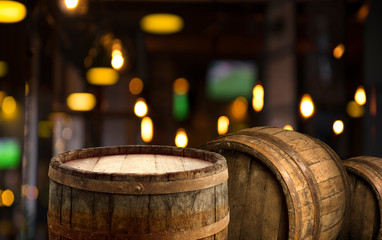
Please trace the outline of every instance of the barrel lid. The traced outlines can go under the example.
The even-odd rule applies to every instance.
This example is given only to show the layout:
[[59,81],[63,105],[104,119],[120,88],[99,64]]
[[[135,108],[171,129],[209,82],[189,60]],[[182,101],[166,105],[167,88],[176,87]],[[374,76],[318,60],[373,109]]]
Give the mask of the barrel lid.
[[[227,180],[228,176],[227,164],[225,158],[219,154],[198,149],[153,145],[128,145],[124,146],[120,146],[89,148],[61,153],[54,156],[50,163],[48,175],[53,181],[76,188],[88,190],[106,192],[113,191],[117,193],[126,193],[147,194],[155,192],[179,192],[190,191],[217,185]],[[169,168],[168,166],[162,166],[161,171],[157,172],[153,171],[155,167],[149,171],[145,172],[144,169],[138,169],[139,163],[133,158],[141,154],[142,164],[146,161],[151,161],[156,159],[163,160],[167,156],[164,164],[180,164],[183,162],[191,162],[190,166]],[[121,171],[121,167],[125,159],[131,158],[135,160],[129,162],[136,170],[125,170]],[[95,168],[88,167],[100,160],[107,163],[105,172],[102,167],[95,165]],[[114,166],[107,161],[112,161],[120,166]]]

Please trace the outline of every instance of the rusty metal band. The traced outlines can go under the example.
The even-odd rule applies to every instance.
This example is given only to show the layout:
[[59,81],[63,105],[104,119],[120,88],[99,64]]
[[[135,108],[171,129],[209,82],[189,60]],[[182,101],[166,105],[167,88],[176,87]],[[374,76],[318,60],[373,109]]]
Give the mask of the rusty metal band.
[[204,189],[216,186],[228,180],[228,170],[226,169],[220,172],[208,176],[192,179],[163,182],[138,182],[122,181],[100,180],[71,175],[55,169],[50,166],[49,169],[48,176],[54,181],[60,184],[78,189],[97,192],[124,194],[133,194],[137,195],[148,194],[166,194],[193,191]]
[[[294,183],[289,174],[284,167],[279,162],[274,160],[267,152],[265,149],[259,147],[255,144],[251,143],[247,141],[241,141],[237,139],[237,135],[231,134],[233,135],[227,136],[224,138],[218,139],[218,143],[220,141],[222,142],[227,141],[231,144],[236,143],[247,147],[253,151],[259,153],[265,157],[277,170],[281,176],[286,185],[288,192],[289,190],[289,195],[293,202],[292,206],[295,211],[293,212],[294,214],[295,226],[291,229],[290,227],[289,232],[295,234],[294,239],[300,239],[302,220],[301,207],[301,203],[298,197],[297,191],[294,185]],[[239,134],[242,136],[250,137],[254,140],[254,136],[243,134]],[[260,138],[267,144],[272,144],[268,140]],[[270,165],[265,162],[262,162],[268,166]],[[245,153],[251,154],[251,151]],[[296,204],[296,206],[293,205]],[[290,213],[287,214],[290,215]]]
[[222,231],[228,227],[229,221],[230,216],[228,211],[226,216],[220,220],[209,225],[177,232],[165,233],[156,233],[138,234],[134,233],[128,234],[117,234],[103,233],[80,229],[72,228],[68,226],[64,226],[54,221],[48,216],[48,226],[50,234],[53,233],[66,238],[71,239],[80,239],[103,240],[120,240],[124,239],[145,240],[149,239],[152,240],[166,240],[171,239],[175,240],[194,239],[199,239],[214,235]]
[[320,233],[320,205],[318,195],[319,189],[318,191],[317,183],[313,182],[314,177],[312,171],[305,165],[307,165],[302,157],[284,142],[270,135],[259,132],[250,132],[249,136],[257,137],[265,140],[270,142],[283,151],[293,159],[295,163],[296,163],[307,182],[312,198],[314,209],[314,216],[313,239],[319,239]]

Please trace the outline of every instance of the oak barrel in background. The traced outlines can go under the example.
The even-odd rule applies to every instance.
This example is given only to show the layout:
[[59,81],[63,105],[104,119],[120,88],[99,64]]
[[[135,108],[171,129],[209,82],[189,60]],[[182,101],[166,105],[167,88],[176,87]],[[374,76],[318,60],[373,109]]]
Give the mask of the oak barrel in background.
[[199,148],[219,153],[226,158],[230,177],[228,181],[230,214],[229,239],[235,240],[242,239],[293,239],[300,240],[304,239],[323,240],[336,239],[343,225],[344,215],[348,206],[349,185],[346,171],[340,159],[332,149],[320,141],[309,136],[297,132],[271,127],[257,127],[242,130],[222,136],[205,144]]
[[343,161],[349,176],[350,184],[351,202],[351,206],[346,219],[346,226],[338,239],[363,240],[382,239],[382,158],[367,156],[358,156]]
[[227,239],[229,217],[227,183],[228,173],[226,161],[221,155],[197,149],[162,146],[117,146],[111,147],[90,148],[58,154],[52,158],[49,168],[50,183],[48,217],[49,239],[150,239],[154,240],[171,239]]

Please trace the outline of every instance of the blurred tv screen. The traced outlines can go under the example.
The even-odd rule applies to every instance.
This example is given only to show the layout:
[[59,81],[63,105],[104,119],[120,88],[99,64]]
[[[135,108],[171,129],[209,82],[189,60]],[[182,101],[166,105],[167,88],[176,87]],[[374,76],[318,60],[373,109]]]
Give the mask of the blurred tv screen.
[[254,61],[248,60],[214,60],[209,64],[206,77],[207,83],[207,93],[208,97],[214,100],[232,100],[240,96],[247,98],[251,98],[253,88],[257,80],[258,74],[257,67]]

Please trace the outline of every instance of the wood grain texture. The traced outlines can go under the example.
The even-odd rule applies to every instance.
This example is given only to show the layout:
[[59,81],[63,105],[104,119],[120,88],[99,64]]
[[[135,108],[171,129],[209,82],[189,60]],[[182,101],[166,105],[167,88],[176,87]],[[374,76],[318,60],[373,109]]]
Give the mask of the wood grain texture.
[[271,127],[258,127],[243,130],[222,136],[202,146],[200,148],[222,154],[227,160],[229,172],[229,203],[231,211],[231,219],[229,227],[229,239],[320,239],[327,240],[336,238],[343,224],[345,212],[349,205],[346,197],[349,191],[349,181],[344,167],[340,159],[328,146],[316,139],[300,133]]
[[349,175],[350,183],[351,203],[351,207],[346,217],[346,226],[340,235],[338,239],[342,240],[347,239],[351,240],[382,239],[382,158],[367,156],[358,156],[343,161]]
[[[50,196],[48,214],[49,239],[154,239],[196,239],[213,240],[227,239],[229,216],[227,181],[198,190],[164,194],[133,194],[111,193],[104,189],[100,191],[92,191],[84,189],[80,189],[62,184],[63,180],[58,177],[58,181],[50,180]],[[182,149],[164,146],[120,146],[113,147],[86,149],[59,154],[52,159],[50,166],[55,171],[63,172],[65,177],[74,177],[84,182],[90,179],[102,182],[135,182],[159,184],[170,181],[195,181],[199,179],[221,174],[228,171],[225,158],[217,154],[196,149]],[[116,169],[120,170],[124,160],[129,158],[129,154],[144,155],[140,158],[145,165],[145,159],[153,159],[157,164],[158,172],[138,173],[115,172],[110,169]],[[117,167],[109,163],[104,161],[116,161]],[[69,166],[71,161],[76,161],[75,167]],[[106,171],[102,171],[102,163],[106,166]],[[84,159],[84,163],[80,163],[81,159]],[[166,166],[172,162],[173,166]],[[137,161],[136,155],[133,161]],[[168,155],[170,159],[166,159]]]

